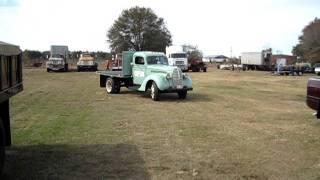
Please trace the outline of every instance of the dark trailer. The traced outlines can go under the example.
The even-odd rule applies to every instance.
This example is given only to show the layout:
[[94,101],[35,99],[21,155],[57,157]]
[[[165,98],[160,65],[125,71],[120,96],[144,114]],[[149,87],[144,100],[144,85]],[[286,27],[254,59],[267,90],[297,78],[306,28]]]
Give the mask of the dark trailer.
[[11,144],[10,118],[9,109],[9,98],[13,96],[23,90],[22,77],[22,55],[21,51],[19,47],[11,44],[5,43],[0,41],[0,173],[2,169],[4,161],[5,153],[5,146],[10,146]]

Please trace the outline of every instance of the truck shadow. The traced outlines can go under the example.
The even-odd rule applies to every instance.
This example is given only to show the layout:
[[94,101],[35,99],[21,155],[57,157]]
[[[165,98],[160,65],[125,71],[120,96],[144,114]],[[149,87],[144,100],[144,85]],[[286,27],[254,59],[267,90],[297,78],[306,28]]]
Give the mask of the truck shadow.
[[[188,93],[187,98],[183,100],[184,99],[179,99],[177,93],[162,93],[160,96],[160,101],[167,102],[175,102],[179,101],[184,102],[208,102],[214,100],[207,95],[202,93],[194,93],[190,92],[192,93]],[[121,90],[120,94],[134,95],[138,95],[139,96],[142,98],[151,99],[149,92],[140,92],[132,90]]]
[[136,146],[125,144],[116,144],[112,145],[46,145],[24,146],[15,146],[7,149],[5,167],[1,179],[140,179],[150,179],[150,177],[145,166],[145,163]]

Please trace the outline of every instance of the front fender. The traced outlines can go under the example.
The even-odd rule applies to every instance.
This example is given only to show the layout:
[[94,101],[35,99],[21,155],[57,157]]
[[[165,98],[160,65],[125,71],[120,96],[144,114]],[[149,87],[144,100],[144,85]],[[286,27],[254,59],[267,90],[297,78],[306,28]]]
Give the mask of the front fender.
[[147,86],[148,82],[153,81],[155,82],[159,89],[160,90],[165,90],[169,88],[169,82],[166,78],[164,74],[153,74],[151,75],[150,75],[146,77],[138,90],[139,91],[146,91]]

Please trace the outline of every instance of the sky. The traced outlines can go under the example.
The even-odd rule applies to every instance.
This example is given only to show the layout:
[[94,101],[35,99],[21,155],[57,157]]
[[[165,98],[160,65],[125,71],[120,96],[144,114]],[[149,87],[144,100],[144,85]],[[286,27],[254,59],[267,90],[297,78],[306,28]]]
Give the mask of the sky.
[[173,45],[191,44],[199,47],[205,55],[214,55],[239,56],[243,52],[251,52],[260,51],[265,48],[272,48],[275,53],[291,54],[292,47],[298,43],[298,38],[302,33],[302,28],[316,17],[320,17],[320,0],[220,0],[116,0],[0,0],[0,41],[20,45],[21,49],[48,51],[51,45],[68,45],[70,50],[95,51],[110,51],[106,35],[108,30],[124,9],[136,6],[149,7],[160,17],[164,18],[167,26],[172,35]]

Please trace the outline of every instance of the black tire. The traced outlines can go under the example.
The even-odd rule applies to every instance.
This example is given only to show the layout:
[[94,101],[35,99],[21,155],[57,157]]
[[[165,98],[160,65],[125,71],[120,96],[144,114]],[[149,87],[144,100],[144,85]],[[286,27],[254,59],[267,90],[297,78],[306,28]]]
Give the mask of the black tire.
[[106,89],[107,93],[112,94],[114,94],[116,89],[115,88],[115,83],[113,78],[109,77],[108,77],[106,81]]
[[205,68],[204,67],[203,72],[207,72],[207,68]]
[[3,125],[3,122],[0,116],[0,175],[2,174],[3,166],[4,168],[5,156],[5,133]]
[[150,95],[153,101],[159,101],[160,93],[158,88],[155,82],[152,82],[150,89]]
[[197,68],[196,67],[192,67],[192,72],[196,72],[197,70]]
[[121,88],[120,82],[118,80],[114,80],[115,86],[115,93],[118,94],[120,92]]
[[81,68],[79,67],[77,67],[77,72],[80,72],[81,70]]
[[200,72],[200,68],[198,66],[196,69],[196,72]]
[[47,72],[50,72],[50,70],[51,69],[47,68]]
[[179,98],[182,99],[186,99],[187,93],[187,91],[179,91],[178,94]]

